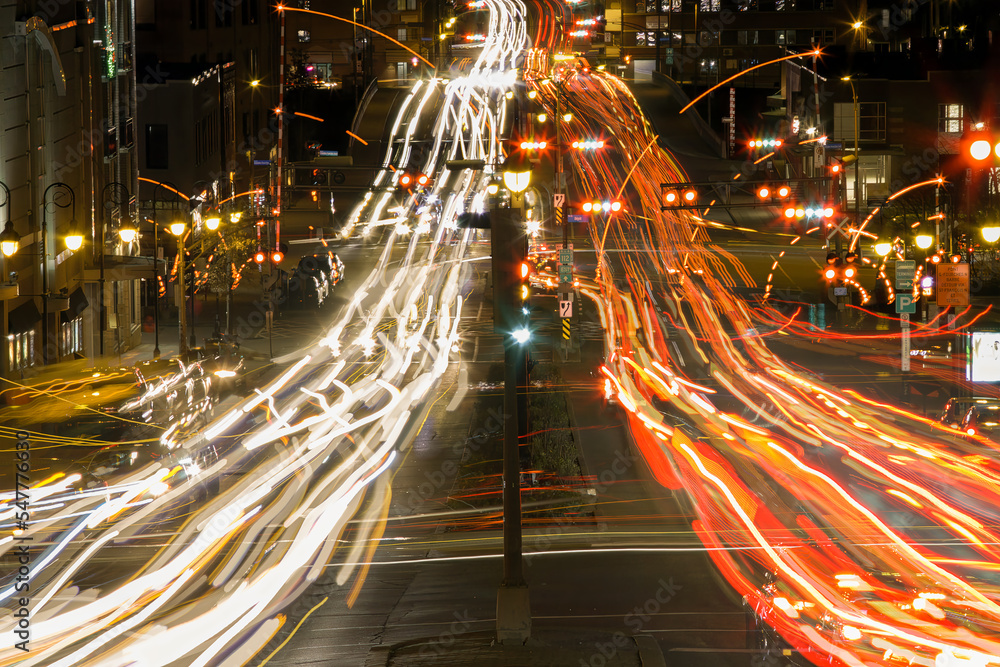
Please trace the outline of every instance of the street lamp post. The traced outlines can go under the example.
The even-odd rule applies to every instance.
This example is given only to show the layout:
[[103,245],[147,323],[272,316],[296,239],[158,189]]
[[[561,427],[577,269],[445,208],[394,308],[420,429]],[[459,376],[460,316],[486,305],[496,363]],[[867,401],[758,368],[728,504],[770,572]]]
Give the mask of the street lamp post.
[[185,238],[187,230],[184,221],[175,221],[170,226],[171,232],[177,237],[179,253],[178,258],[178,287],[181,295],[178,309],[179,317],[179,354],[183,357],[188,353],[187,334],[186,312],[184,300],[186,296],[185,281]]
[[[855,227],[857,228],[860,223],[860,201],[861,191],[859,173],[860,173],[859,132],[859,104],[853,80],[849,75],[841,79],[847,81],[850,85],[852,94],[854,114],[854,153],[855,191]],[[840,233],[837,236],[838,252],[840,251],[841,239]]]
[[[99,326],[100,334],[99,347],[100,357],[105,355],[106,307],[105,281],[106,229],[107,223],[106,219],[101,225],[100,239],[98,244],[99,258],[99,283],[100,287],[99,300]],[[105,211],[109,208],[106,204],[110,201],[115,207],[128,206],[132,197],[127,187],[120,182],[114,181],[106,184],[102,191],[102,200],[105,204]],[[125,212],[130,216],[130,210]]]
[[[43,193],[41,241],[42,287],[43,316],[42,323],[42,365],[47,365],[49,361],[50,338],[48,304],[50,294],[48,280],[49,269],[47,259],[47,219],[48,207],[50,203],[59,208],[72,208],[73,214],[72,228],[76,229],[75,216],[75,193],[70,186],[62,182],[57,182],[49,185]],[[54,189],[60,189],[69,195],[69,202],[61,203],[54,197],[52,202],[48,201],[49,192]]]
[[153,284],[154,328],[154,359],[158,359],[161,354],[159,346],[159,332],[158,313],[159,309],[158,240],[158,229],[159,229],[157,217],[158,207],[158,199],[157,197],[159,188],[163,187],[176,193],[178,193],[177,189],[170,183],[166,182],[157,182],[154,188],[153,195],[153,213],[152,222],[154,230],[153,253]]
[[526,346],[530,335],[522,320],[511,276],[525,259],[525,234],[514,218],[514,211],[518,210],[525,191],[530,183],[530,164],[520,156],[508,159],[503,168],[504,185],[512,192],[511,205],[505,214],[494,217],[492,238],[494,265],[494,299],[501,304],[503,318],[495,322],[504,337],[505,378],[504,385],[503,506],[503,578],[497,598],[497,638],[500,643],[508,642],[520,645],[530,636],[531,624],[529,596],[523,575],[521,521],[519,437],[518,381],[526,367]]

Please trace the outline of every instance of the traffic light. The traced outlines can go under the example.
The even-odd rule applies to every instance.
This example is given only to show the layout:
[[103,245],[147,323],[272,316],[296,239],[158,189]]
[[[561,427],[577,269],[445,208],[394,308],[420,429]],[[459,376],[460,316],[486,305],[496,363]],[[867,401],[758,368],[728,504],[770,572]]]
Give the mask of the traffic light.
[[266,254],[262,250],[258,250],[254,256],[254,262],[259,265],[263,264],[266,259]]
[[844,258],[844,265],[842,271],[842,279],[847,280],[854,281],[858,274],[858,256],[856,252],[848,252]]
[[526,141],[522,141],[519,145],[522,150],[542,150],[546,149],[548,145],[546,141],[530,142]]
[[399,178],[398,182],[401,187],[408,189],[417,186],[425,186],[430,183],[430,179],[427,175],[420,173],[402,173]]
[[311,197],[313,202],[318,202],[318,191],[316,190],[312,190],[311,193]]
[[519,277],[519,287],[518,294],[522,311],[525,314],[527,314],[528,303],[531,295],[530,283],[532,270],[530,263],[526,261],[520,262]]
[[688,187],[683,189],[667,190],[663,195],[663,207],[680,207],[693,205],[697,202],[698,196],[698,191],[692,187]]
[[605,143],[603,140],[582,140],[572,142],[572,148],[579,150],[593,150],[604,147]]
[[987,131],[978,130],[969,133],[964,137],[963,142],[965,148],[963,152],[972,160],[973,164],[984,166],[988,163],[1000,158],[1000,140],[991,133]]
[[312,185],[324,185],[326,182],[326,173],[323,169],[317,168],[312,170]]
[[843,262],[838,253],[834,252],[828,252],[826,259],[826,266],[823,271],[823,275],[829,286],[833,286],[839,282],[840,275]]
[[284,258],[284,254],[279,250],[275,250],[271,255],[271,261],[275,264],[279,264]]
[[752,150],[773,150],[781,147],[783,143],[781,139],[769,138],[767,139],[753,139],[748,142],[748,147]]
[[787,198],[791,192],[789,185],[778,185],[776,186],[765,184],[756,187],[755,193],[758,199],[764,201]]
[[613,201],[591,201],[585,202],[582,206],[583,211],[586,213],[596,214],[621,211],[622,206],[622,202],[615,200]]
[[834,214],[834,208],[827,204],[812,204],[804,207],[800,206],[791,206],[785,207],[784,216],[789,219],[800,219],[805,218],[818,220],[831,218]]

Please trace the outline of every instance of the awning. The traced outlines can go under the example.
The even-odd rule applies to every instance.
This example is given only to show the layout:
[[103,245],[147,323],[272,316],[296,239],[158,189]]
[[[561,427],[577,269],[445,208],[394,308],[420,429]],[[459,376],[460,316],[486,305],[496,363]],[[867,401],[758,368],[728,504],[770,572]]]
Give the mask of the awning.
[[69,299],[69,309],[61,312],[61,321],[65,323],[81,317],[84,310],[90,306],[82,287],[78,287],[75,291],[70,294]]
[[10,334],[20,334],[32,330],[36,323],[41,320],[41,315],[35,303],[34,297],[30,299],[21,305],[15,308],[8,313],[8,330]]

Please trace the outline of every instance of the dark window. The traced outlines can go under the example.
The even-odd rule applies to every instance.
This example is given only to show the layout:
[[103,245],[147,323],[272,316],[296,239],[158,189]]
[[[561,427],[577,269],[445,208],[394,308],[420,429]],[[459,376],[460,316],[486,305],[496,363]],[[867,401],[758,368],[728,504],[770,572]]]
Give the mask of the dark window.
[[146,169],[168,169],[168,126],[165,124],[146,124]]
[[214,0],[215,27],[229,27],[233,25],[233,15],[235,10],[232,4],[231,0]]
[[191,29],[201,29],[205,28],[206,18],[206,0],[190,0],[190,19],[189,21]]
[[155,8],[155,0],[137,0],[136,5],[136,22],[137,26],[142,26],[151,28],[154,27],[156,15]]

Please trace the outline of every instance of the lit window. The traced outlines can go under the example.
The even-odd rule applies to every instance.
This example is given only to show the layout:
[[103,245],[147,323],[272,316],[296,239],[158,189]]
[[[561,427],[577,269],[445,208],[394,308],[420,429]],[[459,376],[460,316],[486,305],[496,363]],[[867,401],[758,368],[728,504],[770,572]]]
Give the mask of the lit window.
[[939,132],[958,134],[963,133],[963,106],[959,104],[943,104],[939,106]]
[[309,30],[297,30],[298,42],[310,42],[311,35]]
[[8,355],[11,370],[21,370],[33,366],[35,362],[35,335],[34,331],[29,331],[22,333],[8,335]]

